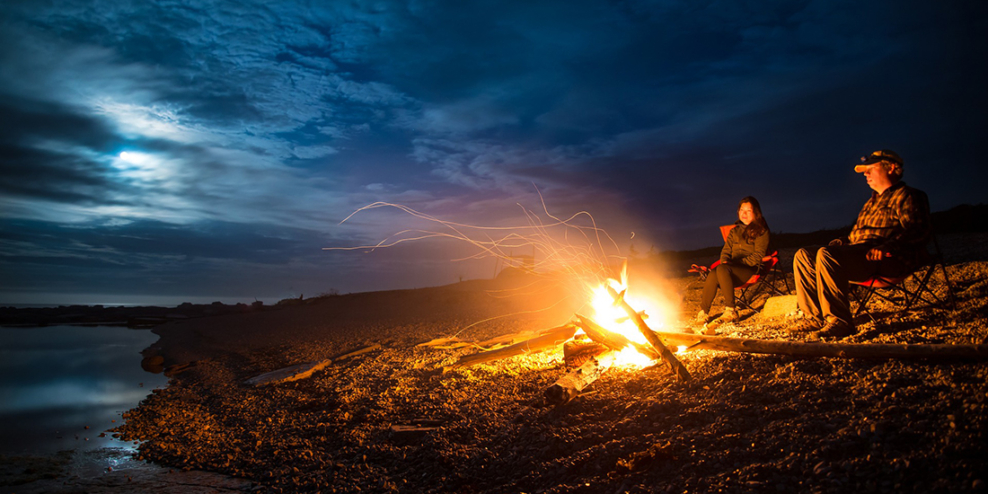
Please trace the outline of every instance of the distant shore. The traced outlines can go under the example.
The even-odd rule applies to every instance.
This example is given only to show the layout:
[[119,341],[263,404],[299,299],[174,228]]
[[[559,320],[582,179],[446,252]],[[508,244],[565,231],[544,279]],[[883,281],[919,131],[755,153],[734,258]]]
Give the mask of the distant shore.
[[171,321],[236,313],[261,311],[283,306],[284,301],[270,307],[259,301],[249,304],[226,304],[219,302],[208,304],[183,303],[173,307],[145,306],[64,305],[53,307],[24,307],[0,306],[0,326],[11,326],[24,327],[58,325],[97,325],[124,326],[136,329],[147,329]]

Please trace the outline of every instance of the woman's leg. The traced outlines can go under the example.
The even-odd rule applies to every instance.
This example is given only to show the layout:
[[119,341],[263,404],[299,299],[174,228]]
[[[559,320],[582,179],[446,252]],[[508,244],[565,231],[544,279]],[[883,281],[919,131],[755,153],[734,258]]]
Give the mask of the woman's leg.
[[735,309],[735,305],[734,288],[746,282],[757,270],[757,268],[744,265],[737,265],[722,263],[714,270],[725,302],[725,308]]
[[718,277],[713,273],[709,273],[705,281],[701,299],[701,303],[700,307],[703,312],[709,313],[714,298],[715,298],[718,286]]

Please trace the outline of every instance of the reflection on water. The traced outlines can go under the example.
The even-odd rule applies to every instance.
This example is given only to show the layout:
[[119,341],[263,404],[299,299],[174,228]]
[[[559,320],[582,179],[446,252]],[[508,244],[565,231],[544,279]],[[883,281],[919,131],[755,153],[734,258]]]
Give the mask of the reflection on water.
[[136,406],[153,388],[166,386],[167,377],[142,371],[140,351],[157,341],[157,336],[149,331],[114,327],[50,326],[33,328],[0,328],[0,454],[45,454],[67,449],[87,450],[105,447],[130,449],[133,445],[113,439],[109,433],[99,438],[101,433],[120,424],[122,413]]

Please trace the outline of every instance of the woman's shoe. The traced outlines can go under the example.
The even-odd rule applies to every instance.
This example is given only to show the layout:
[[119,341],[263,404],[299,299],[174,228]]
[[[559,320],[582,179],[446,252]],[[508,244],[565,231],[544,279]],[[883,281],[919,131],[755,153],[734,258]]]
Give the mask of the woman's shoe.
[[702,324],[706,324],[709,318],[707,314],[704,310],[700,310],[696,317],[695,318],[695,322],[702,325]]
[[735,323],[738,319],[737,311],[733,308],[725,308],[723,313],[718,319],[719,323]]

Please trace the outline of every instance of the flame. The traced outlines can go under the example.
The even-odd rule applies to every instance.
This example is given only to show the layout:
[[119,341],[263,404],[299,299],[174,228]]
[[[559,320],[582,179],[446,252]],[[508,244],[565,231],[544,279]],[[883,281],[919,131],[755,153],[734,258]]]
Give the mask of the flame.
[[[608,292],[607,285],[619,293],[625,291],[625,300],[638,311],[644,311],[649,325],[654,329],[661,326],[661,317],[656,317],[663,313],[654,301],[646,298],[638,298],[628,290],[626,265],[621,274],[621,281],[610,278],[595,287],[590,287],[592,294],[591,306],[594,312],[592,318],[607,330],[620,334],[634,342],[648,346],[648,342],[635,323],[629,317],[623,308],[615,305],[614,300]],[[639,353],[633,346],[629,345],[616,355],[614,365],[642,368],[650,365],[654,362],[647,356]]]

